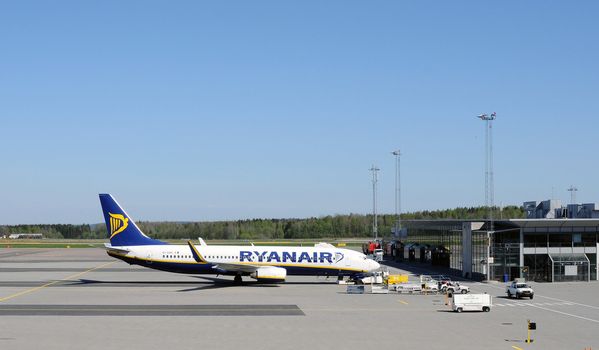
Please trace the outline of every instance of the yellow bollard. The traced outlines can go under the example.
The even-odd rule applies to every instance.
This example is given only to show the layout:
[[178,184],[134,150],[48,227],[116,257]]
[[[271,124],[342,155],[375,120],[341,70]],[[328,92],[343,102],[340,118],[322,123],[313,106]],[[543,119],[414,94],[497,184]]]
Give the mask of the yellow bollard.
[[536,323],[529,320],[527,320],[528,325],[527,330],[527,338],[526,343],[531,343],[535,340],[533,339],[531,339],[531,330],[536,330]]

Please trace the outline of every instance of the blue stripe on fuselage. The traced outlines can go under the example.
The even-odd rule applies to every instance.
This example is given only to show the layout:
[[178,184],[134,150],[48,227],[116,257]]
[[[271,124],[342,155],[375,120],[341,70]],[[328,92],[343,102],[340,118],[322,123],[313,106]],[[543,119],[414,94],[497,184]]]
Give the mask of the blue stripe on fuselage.
[[[227,271],[213,268],[216,264],[192,263],[188,263],[168,262],[131,257],[108,252],[108,255],[126,262],[130,264],[138,265],[158,270],[186,274],[209,274],[234,275],[238,273],[234,271]],[[359,271],[343,270],[332,268],[301,266],[295,266],[285,265],[280,267],[286,269],[288,275],[302,275],[307,276],[311,275],[318,276],[351,276],[362,273]],[[264,266],[278,266],[275,264],[269,265]],[[248,273],[244,273],[246,276]]]
[[216,274],[220,271],[214,269],[212,264],[196,263],[188,263],[170,262],[158,261],[120,255],[121,254],[112,254],[109,252],[108,254],[113,257],[124,261],[130,264],[138,265],[163,271],[188,274]]

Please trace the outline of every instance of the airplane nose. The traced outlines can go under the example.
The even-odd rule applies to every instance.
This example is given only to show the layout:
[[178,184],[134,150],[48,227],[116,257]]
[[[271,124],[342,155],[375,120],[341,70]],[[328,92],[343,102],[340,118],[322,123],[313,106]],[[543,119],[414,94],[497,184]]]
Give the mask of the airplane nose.
[[378,270],[380,268],[380,264],[377,262],[373,260],[371,260],[370,263],[370,271]]

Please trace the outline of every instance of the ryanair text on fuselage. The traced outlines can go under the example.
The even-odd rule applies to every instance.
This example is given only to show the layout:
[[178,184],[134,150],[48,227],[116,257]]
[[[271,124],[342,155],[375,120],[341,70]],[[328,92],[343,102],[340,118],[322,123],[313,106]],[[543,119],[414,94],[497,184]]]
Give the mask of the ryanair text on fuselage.
[[[240,251],[239,256],[239,262],[267,262],[290,263],[323,263],[327,262],[331,264],[335,261],[333,261],[334,254],[329,252],[289,252],[285,251],[281,252],[273,251]],[[337,261],[341,260],[344,254],[338,253],[335,256]]]

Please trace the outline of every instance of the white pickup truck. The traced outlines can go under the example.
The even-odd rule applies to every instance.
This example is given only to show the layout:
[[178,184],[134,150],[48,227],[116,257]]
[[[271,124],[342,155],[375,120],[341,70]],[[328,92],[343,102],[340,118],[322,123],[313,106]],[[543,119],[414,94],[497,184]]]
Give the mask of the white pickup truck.
[[507,287],[506,291],[508,298],[510,298],[515,297],[519,299],[523,297],[528,297],[532,300],[534,296],[534,292],[532,288],[528,285],[526,283],[514,281],[509,285]]

